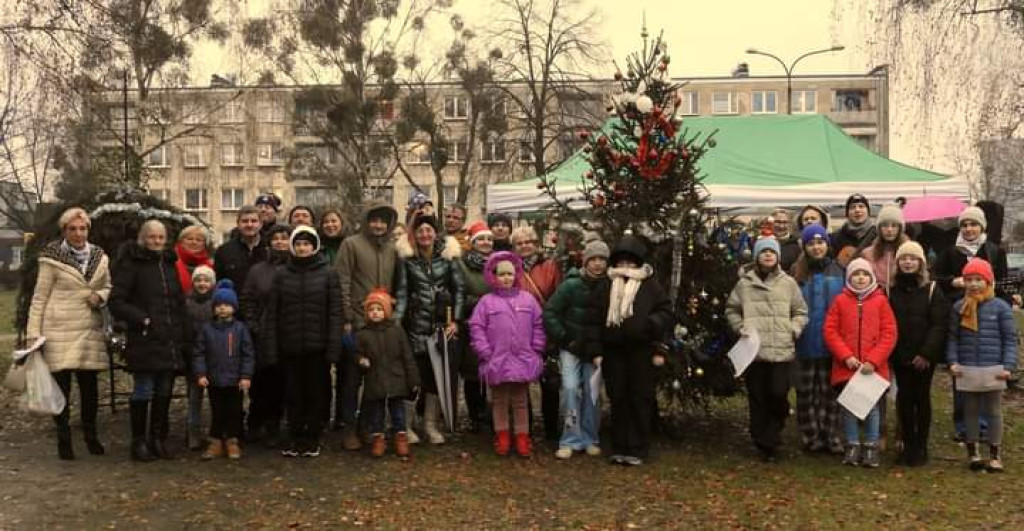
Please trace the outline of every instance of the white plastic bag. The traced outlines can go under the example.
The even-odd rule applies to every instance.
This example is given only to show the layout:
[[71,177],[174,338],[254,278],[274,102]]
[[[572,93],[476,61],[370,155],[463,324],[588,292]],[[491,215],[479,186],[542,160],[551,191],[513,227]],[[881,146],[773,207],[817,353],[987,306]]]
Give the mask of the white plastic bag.
[[45,342],[45,337],[40,337],[32,345],[25,349],[15,350],[12,354],[12,361],[7,375],[3,383],[5,387],[19,393],[25,392],[27,383],[26,371],[27,367],[27,363],[18,363],[31,353],[39,350]]
[[30,412],[48,415],[56,415],[61,413],[66,405],[66,400],[61,390],[52,376],[41,352],[32,352],[26,364],[26,376],[27,384],[25,392],[22,396],[21,403],[22,407]]

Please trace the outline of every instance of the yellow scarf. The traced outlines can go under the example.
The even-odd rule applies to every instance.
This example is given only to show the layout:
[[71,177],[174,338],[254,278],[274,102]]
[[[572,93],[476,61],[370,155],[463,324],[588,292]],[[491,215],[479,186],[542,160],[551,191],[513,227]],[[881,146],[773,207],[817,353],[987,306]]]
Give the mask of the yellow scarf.
[[994,297],[994,286],[987,283],[985,291],[978,295],[965,294],[964,302],[961,311],[960,325],[975,332],[978,332],[978,307],[981,303]]

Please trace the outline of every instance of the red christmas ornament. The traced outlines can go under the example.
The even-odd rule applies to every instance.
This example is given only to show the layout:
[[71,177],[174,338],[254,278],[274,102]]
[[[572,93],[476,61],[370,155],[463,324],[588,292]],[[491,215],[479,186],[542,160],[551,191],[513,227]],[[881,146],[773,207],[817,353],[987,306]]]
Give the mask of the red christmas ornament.
[[651,159],[655,159],[658,157],[658,153],[656,149],[652,148],[648,153],[648,158]]
[[585,178],[589,180],[595,179],[594,178],[594,172],[592,171],[587,171],[585,174]]
[[661,63],[660,65],[659,63],[658,70],[661,72],[665,72],[667,69],[667,64],[663,63]]
[[547,184],[544,182],[542,181],[537,183],[537,188],[542,190],[546,188],[547,188]]

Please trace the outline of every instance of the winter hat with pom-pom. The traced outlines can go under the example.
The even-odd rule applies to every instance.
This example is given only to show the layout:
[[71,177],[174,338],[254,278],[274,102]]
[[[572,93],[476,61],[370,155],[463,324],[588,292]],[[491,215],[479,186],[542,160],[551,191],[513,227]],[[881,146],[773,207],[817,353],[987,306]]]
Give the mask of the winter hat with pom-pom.
[[222,279],[217,284],[212,301],[214,308],[219,305],[224,304],[230,305],[237,313],[239,306],[238,297],[235,291],[233,282],[229,279]]

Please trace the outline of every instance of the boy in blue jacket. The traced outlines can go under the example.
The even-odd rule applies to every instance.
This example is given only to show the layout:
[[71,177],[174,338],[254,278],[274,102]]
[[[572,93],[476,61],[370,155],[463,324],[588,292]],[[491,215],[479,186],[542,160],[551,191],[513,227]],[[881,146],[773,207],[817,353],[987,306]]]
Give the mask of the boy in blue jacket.
[[208,389],[212,412],[209,444],[201,459],[208,460],[227,454],[228,458],[236,460],[241,458],[239,439],[241,433],[243,391],[249,388],[255,365],[255,352],[249,332],[244,324],[233,317],[238,310],[238,298],[230,280],[224,279],[219,282],[213,296],[214,320],[202,323],[197,333],[193,353],[193,372],[200,387]]

